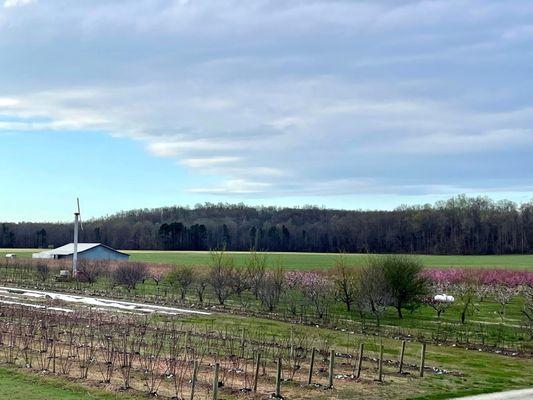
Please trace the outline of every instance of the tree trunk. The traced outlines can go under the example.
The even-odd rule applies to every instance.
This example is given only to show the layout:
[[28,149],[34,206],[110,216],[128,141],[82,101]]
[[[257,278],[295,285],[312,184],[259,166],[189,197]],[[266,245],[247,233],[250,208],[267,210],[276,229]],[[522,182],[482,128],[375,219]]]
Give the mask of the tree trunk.
[[398,317],[399,319],[403,319],[402,309],[401,305],[398,304],[396,308],[397,308]]

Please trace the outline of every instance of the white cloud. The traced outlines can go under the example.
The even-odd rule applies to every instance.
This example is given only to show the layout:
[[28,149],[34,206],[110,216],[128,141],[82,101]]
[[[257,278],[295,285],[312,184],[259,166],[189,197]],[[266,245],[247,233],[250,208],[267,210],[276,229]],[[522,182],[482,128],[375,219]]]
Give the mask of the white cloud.
[[188,158],[181,160],[181,164],[194,168],[213,168],[218,166],[221,164],[235,163],[241,160],[241,158],[232,156],[220,156],[218,157],[191,158]]
[[10,8],[14,7],[23,6],[36,2],[38,0],[5,0],[3,5],[5,9],[6,8]]
[[239,195],[246,194],[244,195],[262,194],[272,186],[268,183],[258,182],[253,182],[247,181],[240,179],[234,179],[225,181],[222,185],[206,188],[192,188],[187,190],[188,192],[193,193],[216,194],[235,194]]
[[0,97],[0,110],[10,108],[15,106],[19,103],[17,99],[9,98],[4,98]]
[[[533,105],[529,94],[533,88],[527,68],[533,61],[526,41],[516,39],[528,36],[533,9],[531,2],[465,1],[348,2],[344,1],[196,1],[154,2],[145,0],[126,2],[93,2],[89,5],[69,2],[40,2],[21,13],[0,12],[0,61],[0,115],[0,131],[93,129],[141,141],[153,156],[174,158],[180,165],[224,180],[213,188],[190,188],[196,193],[233,194],[254,196],[432,192],[504,186],[503,178],[495,183],[491,176],[516,176],[516,171],[533,171],[527,150],[532,150]],[[524,183],[533,178],[530,172],[521,172]]]

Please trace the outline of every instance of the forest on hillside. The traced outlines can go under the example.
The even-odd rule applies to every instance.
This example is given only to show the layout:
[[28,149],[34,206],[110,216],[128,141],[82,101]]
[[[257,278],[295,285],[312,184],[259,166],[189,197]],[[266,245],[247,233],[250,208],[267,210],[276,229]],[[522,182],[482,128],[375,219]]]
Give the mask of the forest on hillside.
[[[80,235],[80,242],[99,242],[121,249],[206,250],[216,248],[231,250],[263,250],[274,251],[387,253],[408,252],[426,254],[496,254],[533,253],[533,201],[520,204],[509,201],[494,201],[485,197],[470,198],[462,195],[432,205],[402,206],[392,211],[337,210],[314,207],[291,208],[269,207],[252,207],[241,204],[210,204],[198,205],[193,208],[175,206],[152,209],[141,209],[122,212],[103,218],[86,221]],[[5,222],[0,224],[0,248],[55,247],[72,242],[73,223],[13,223]]]

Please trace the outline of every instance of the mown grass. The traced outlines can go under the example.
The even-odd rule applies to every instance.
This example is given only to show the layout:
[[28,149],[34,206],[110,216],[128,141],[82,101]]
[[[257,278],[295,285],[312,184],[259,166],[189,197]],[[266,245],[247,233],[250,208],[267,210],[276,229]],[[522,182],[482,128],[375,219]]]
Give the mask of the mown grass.
[[[451,256],[420,255],[421,262],[428,267],[462,267],[515,268],[520,269],[533,268],[533,255],[527,255]],[[291,269],[316,269],[333,267],[338,259],[338,254],[328,253],[267,253],[269,262],[271,266],[279,265]],[[209,252],[152,251],[128,251],[131,260],[148,262],[187,265],[207,265],[210,260]],[[364,264],[367,254],[345,254],[346,259],[351,265],[360,266]],[[236,265],[241,266],[245,264],[249,253],[245,252],[232,252]]]
[[19,400],[85,400],[94,399],[105,400],[120,399],[124,400],[131,399],[131,400],[141,398],[121,393],[114,393],[95,388],[89,388],[66,380],[55,376],[44,376],[31,373],[12,367],[1,366],[0,369],[0,399]]
[[[533,268],[533,255],[495,255],[477,256],[467,255],[463,256],[451,255],[420,255],[421,262],[428,267],[473,267],[529,269]],[[185,265],[207,265],[211,259],[208,251],[159,251],[125,250],[130,256],[131,261]],[[277,253],[267,252],[269,264],[273,266],[279,265],[289,269],[314,269],[329,268],[333,266],[338,258],[338,254],[330,253]],[[4,257],[6,253],[15,253],[21,258],[31,257],[31,254],[41,250],[35,249],[0,249],[0,258]],[[365,262],[366,254],[345,254],[346,259],[351,265],[360,266]],[[243,266],[248,258],[249,252],[231,252],[235,260],[236,265]]]

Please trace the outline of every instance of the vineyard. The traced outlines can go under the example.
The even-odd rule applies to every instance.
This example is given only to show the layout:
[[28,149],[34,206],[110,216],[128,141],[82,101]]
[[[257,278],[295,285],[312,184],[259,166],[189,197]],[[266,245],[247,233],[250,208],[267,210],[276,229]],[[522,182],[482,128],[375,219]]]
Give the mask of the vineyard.
[[290,336],[282,338],[243,330],[239,334],[206,329],[202,330],[175,321],[159,322],[144,317],[131,315],[119,317],[99,312],[66,312],[38,309],[30,309],[16,305],[2,305],[0,316],[0,357],[3,362],[38,371],[89,381],[100,381],[119,390],[127,390],[167,398],[194,398],[217,399],[219,392],[234,394],[251,392],[266,396],[272,392],[276,398],[302,387],[312,396],[312,392],[354,382],[394,380],[405,380],[414,377],[423,377],[424,373],[461,374],[424,365],[425,344],[408,344],[420,348],[420,358],[417,362],[404,358],[406,342],[397,341],[401,352],[398,359],[383,358],[383,345],[371,344],[368,350],[362,341],[346,352],[339,352],[329,348],[327,342],[292,332]]

